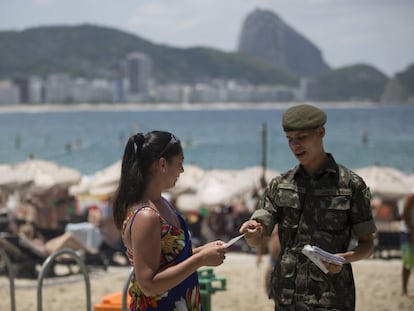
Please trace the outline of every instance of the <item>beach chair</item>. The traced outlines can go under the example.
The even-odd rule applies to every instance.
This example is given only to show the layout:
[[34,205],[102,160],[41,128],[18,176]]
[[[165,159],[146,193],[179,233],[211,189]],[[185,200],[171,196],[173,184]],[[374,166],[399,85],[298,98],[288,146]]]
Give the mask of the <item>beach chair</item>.
[[19,244],[19,238],[3,231],[0,236],[0,247],[3,248],[13,264],[13,273],[16,277],[25,278],[37,278],[36,267],[37,261],[41,258],[37,258],[35,254],[31,254],[30,252],[25,252],[23,248]]

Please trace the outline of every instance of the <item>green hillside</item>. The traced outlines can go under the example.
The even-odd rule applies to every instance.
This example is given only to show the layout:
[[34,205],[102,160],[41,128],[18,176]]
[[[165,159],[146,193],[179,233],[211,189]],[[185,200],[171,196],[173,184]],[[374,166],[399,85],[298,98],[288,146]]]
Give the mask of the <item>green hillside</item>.
[[252,57],[236,53],[226,53],[218,50],[207,48],[195,48],[183,49],[154,44],[133,35],[113,29],[89,25],[76,26],[42,27],[29,29],[21,32],[0,32],[0,78],[8,78],[14,76],[36,74],[42,76],[52,73],[61,72],[66,72],[74,76],[97,77],[115,77],[121,75],[121,62],[130,52],[139,52],[147,54],[152,58],[154,77],[158,83],[169,82],[183,82],[190,83],[207,78],[220,78],[244,80],[254,83],[267,84],[283,84],[290,85],[297,84],[297,78],[283,71],[272,68],[263,62]]
[[316,76],[314,80],[315,94],[314,93],[315,99],[325,101],[361,100],[365,100],[378,101],[382,94],[385,86],[388,80],[388,77],[373,67],[366,65],[352,65],[354,66],[344,67],[339,69],[331,70]]

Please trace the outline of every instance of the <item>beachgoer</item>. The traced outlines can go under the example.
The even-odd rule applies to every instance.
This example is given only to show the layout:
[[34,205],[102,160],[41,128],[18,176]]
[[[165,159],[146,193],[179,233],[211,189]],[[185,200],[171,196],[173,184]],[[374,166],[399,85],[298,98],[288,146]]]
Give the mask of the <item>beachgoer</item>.
[[134,270],[129,291],[131,298],[130,310],[201,310],[201,300],[197,269],[203,266],[217,266],[223,263],[225,258],[226,246],[223,241],[215,241],[193,249],[187,225],[180,213],[162,195],[162,191],[174,186],[183,170],[183,151],[180,141],[176,139],[174,135],[168,132],[152,131],[145,135],[139,133],[130,137],[126,145],[122,161],[120,184],[116,193],[113,206],[113,214],[115,223],[122,234],[123,241],[127,249],[127,253]]
[[407,290],[408,282],[410,277],[411,271],[414,267],[414,188],[412,192],[405,197],[403,205],[403,209],[401,217],[401,256],[403,265],[402,268],[402,295],[408,295]]
[[36,230],[32,224],[24,224],[19,227],[18,232],[20,238],[22,243],[29,247],[39,256],[45,258],[54,253],[60,250],[67,248],[71,249],[75,251],[81,251],[85,254],[92,255],[98,255],[98,250],[87,246],[72,233],[66,232],[58,236],[48,240],[46,240],[37,233]]
[[[270,182],[260,202],[260,208],[254,212],[250,219],[241,226],[240,232],[245,233],[248,244],[253,247],[260,244],[263,239],[271,234],[275,225],[278,224],[281,252],[272,275],[270,292],[277,310],[355,310],[355,287],[350,263],[370,256],[374,249],[373,234],[377,230],[371,214],[370,201],[371,197],[369,189],[361,178],[349,169],[336,163],[332,155],[324,151],[323,140],[325,132],[326,113],[315,106],[303,104],[294,106],[283,113],[282,122],[290,150],[299,162],[297,166],[275,178]],[[301,252],[305,244],[310,244],[345,258],[344,265],[324,263],[329,272],[327,275]],[[357,237],[358,245],[352,249],[348,248],[353,235]]]

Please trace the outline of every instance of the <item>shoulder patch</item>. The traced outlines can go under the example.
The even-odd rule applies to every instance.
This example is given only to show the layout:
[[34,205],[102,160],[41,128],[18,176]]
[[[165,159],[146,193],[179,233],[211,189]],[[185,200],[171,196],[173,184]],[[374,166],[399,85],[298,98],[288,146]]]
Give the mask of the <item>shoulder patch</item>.
[[371,193],[369,187],[367,187],[361,192],[363,192],[364,198],[368,201],[372,200],[371,199]]

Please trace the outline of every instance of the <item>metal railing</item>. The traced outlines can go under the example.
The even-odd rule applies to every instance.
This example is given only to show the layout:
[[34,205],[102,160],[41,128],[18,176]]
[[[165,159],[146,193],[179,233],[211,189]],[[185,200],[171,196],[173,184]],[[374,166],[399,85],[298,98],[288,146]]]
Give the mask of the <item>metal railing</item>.
[[73,259],[79,266],[82,273],[84,277],[86,289],[86,310],[91,311],[91,289],[88,269],[83,261],[76,253],[76,252],[70,249],[63,249],[52,254],[45,260],[43,264],[39,273],[38,279],[37,292],[37,311],[42,311],[42,294],[43,280],[46,274],[49,270],[53,263],[55,262],[56,258],[62,255],[67,255]]
[[128,310],[127,301],[129,284],[130,284],[132,277],[134,273],[134,269],[132,267],[131,270],[126,279],[125,282],[123,289],[122,296],[122,307],[121,311],[126,311]]
[[6,252],[1,247],[0,249],[0,258],[3,258],[6,264],[9,276],[10,297],[10,301],[11,311],[15,311],[16,309],[15,293],[14,276],[12,264],[10,259]]

